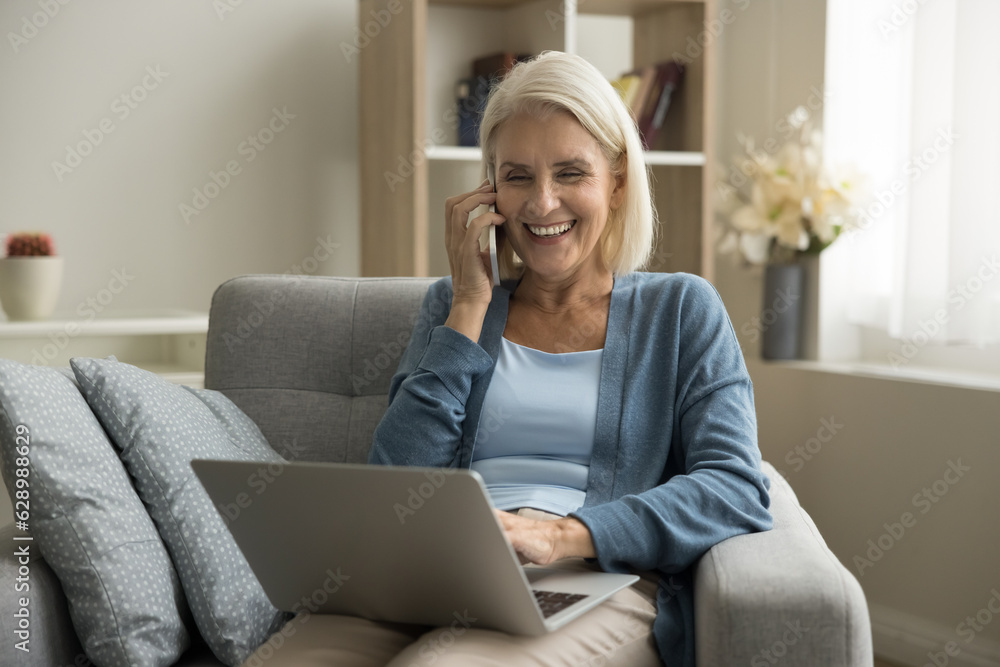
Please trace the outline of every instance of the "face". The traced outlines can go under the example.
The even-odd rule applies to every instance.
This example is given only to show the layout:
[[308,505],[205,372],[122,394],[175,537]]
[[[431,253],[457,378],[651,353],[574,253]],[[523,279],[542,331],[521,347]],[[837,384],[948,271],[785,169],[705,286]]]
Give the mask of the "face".
[[507,241],[526,265],[526,270],[552,281],[568,280],[586,271],[606,271],[601,256],[599,241],[611,211],[619,207],[624,199],[624,177],[615,178],[595,138],[568,112],[555,112],[540,116],[520,113],[508,119],[497,135],[496,166],[497,210],[507,219],[504,228]]

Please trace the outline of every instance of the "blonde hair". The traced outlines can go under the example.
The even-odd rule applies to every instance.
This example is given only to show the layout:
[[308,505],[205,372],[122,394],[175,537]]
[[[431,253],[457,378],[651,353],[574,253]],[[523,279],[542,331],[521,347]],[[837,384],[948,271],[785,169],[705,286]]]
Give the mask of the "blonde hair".
[[[636,125],[620,96],[608,80],[591,64],[582,57],[557,51],[547,51],[529,61],[517,64],[506,77],[491,93],[480,126],[483,176],[493,179],[498,133],[507,120],[519,113],[542,115],[556,111],[567,111],[595,138],[607,160],[614,177],[625,176],[625,195],[622,204],[611,212],[599,243],[606,267],[618,276],[643,268],[652,252],[657,222],[656,212],[652,204],[649,173],[644,161],[642,145]],[[498,263],[502,278],[520,277],[524,265],[517,261],[510,244],[504,244]]]

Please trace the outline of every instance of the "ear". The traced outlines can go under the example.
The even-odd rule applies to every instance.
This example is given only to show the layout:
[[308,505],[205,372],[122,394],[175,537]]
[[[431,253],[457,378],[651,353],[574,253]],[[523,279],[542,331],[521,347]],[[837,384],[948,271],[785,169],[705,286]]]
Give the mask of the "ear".
[[627,184],[627,179],[625,171],[614,177],[615,181],[614,188],[612,192],[610,206],[611,210],[616,210],[624,203]]

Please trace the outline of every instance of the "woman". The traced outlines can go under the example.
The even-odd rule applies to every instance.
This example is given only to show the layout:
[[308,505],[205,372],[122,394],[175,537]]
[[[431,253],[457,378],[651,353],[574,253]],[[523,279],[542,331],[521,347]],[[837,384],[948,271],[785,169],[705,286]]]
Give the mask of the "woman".
[[[723,304],[710,283],[689,274],[636,274],[651,252],[655,220],[639,136],[625,106],[603,76],[582,58],[551,52],[515,68],[491,96],[480,128],[485,173],[495,175],[495,194],[489,182],[446,202],[446,237],[452,276],[431,287],[421,318],[392,385],[389,408],[376,433],[370,459],[373,463],[470,467],[481,472],[497,507],[536,518],[499,511],[510,541],[523,560],[544,565],[563,558],[595,558],[604,571],[658,571],[660,580],[654,635],[664,662],[693,665],[692,587],[688,568],[712,545],[733,535],[770,528],[768,481],[761,471],[751,382]],[[489,225],[503,225],[502,275],[511,280],[512,290],[493,288],[487,257],[479,251],[478,238]],[[496,211],[467,220],[477,207],[496,203]],[[432,306],[450,298],[450,309],[435,318]],[[632,657],[625,661],[608,656],[613,664],[641,664]],[[546,521],[536,510],[565,516]]]
[[[523,560],[538,564],[641,574],[642,580],[554,633],[538,638],[515,637],[472,626],[444,645],[442,631],[340,618],[338,633],[369,647],[365,658],[340,644],[337,664],[535,665],[540,664],[694,665],[692,565],[710,546],[733,535],[770,528],[768,481],[761,471],[751,382],[725,309],[714,287],[696,275],[637,273],[651,252],[655,220],[640,140],[633,121],[611,85],[583,58],[551,51],[516,67],[491,95],[481,126],[484,172],[495,176],[495,191],[489,182],[446,201],[446,240],[452,275],[432,285],[390,390],[388,408],[375,433],[371,463],[473,468],[483,475],[511,544]],[[493,287],[488,257],[477,241],[490,224],[500,226],[502,287]],[[478,207],[493,204],[497,210],[468,219]]]

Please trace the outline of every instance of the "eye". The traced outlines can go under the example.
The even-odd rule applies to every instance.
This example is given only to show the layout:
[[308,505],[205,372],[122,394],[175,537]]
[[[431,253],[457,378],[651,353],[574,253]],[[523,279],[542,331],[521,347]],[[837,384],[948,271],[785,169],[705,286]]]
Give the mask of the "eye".
[[507,182],[515,182],[527,180],[527,176],[517,175],[508,175],[504,180]]
[[560,175],[565,178],[579,178],[583,176],[583,174],[579,172],[564,172]]

